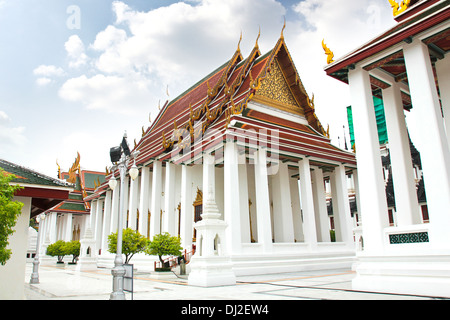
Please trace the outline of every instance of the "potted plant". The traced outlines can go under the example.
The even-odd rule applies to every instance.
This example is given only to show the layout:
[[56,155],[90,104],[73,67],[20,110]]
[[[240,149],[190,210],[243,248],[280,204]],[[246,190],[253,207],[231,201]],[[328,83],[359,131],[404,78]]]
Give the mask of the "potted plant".
[[[125,254],[125,264],[128,264],[131,259],[134,255],[134,254],[142,252],[146,249],[148,242],[147,238],[139,233],[139,232],[130,228],[128,228],[123,230],[122,243],[122,253]],[[114,254],[117,250],[117,232],[108,236],[108,251]]]
[[169,271],[172,269],[167,265],[165,266],[163,261],[162,256],[172,255],[177,257],[181,255],[182,248],[181,245],[181,241],[179,237],[175,237],[166,232],[167,233],[155,235],[152,241],[148,245],[145,253],[149,255],[157,255],[163,267],[161,268],[156,268],[155,272],[156,271]]
[[54,243],[48,246],[46,254],[53,257],[56,256],[58,260],[57,259],[57,264],[64,264],[63,260],[66,253],[65,243],[63,240],[59,240]]
[[80,249],[81,245],[80,242],[75,240],[76,241],[65,242],[66,255],[72,255],[72,262],[67,263],[69,264],[75,264],[77,263],[76,259],[77,260],[80,254]]

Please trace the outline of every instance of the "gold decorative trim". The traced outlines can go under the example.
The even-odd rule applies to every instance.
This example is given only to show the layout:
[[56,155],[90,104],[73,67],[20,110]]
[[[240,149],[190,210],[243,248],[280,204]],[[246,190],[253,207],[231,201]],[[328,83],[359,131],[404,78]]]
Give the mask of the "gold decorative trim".
[[410,4],[411,0],[405,0],[400,2],[402,3],[398,4],[396,0],[389,0],[390,3],[393,10],[393,15],[394,17],[397,16],[407,10]]
[[322,44],[323,50],[324,48],[325,53],[327,56],[327,64],[330,64],[334,62],[333,57],[334,59],[334,53],[328,48],[324,42],[324,40],[323,38]]

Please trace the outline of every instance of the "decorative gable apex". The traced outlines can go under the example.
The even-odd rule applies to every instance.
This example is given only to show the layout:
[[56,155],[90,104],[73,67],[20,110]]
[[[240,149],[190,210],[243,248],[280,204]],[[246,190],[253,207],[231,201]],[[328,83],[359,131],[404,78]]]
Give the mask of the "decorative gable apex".
[[261,82],[261,86],[256,92],[252,100],[259,102],[278,109],[304,116],[304,109],[299,105],[287,82],[286,78],[281,68],[277,59],[272,62],[269,75]]

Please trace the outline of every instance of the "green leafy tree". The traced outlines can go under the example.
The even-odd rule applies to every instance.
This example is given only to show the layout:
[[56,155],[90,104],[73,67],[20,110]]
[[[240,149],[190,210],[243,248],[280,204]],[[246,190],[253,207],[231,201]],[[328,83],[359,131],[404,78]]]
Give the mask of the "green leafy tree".
[[72,255],[72,264],[74,264],[76,259],[79,258],[81,245],[79,241],[74,240],[74,241],[67,242],[65,243],[65,247],[66,255]]
[[[123,229],[122,242],[122,252],[125,256],[125,264],[128,264],[132,257],[137,253],[144,252],[147,246],[148,242],[147,238],[131,228]],[[113,233],[108,236],[108,251],[111,253],[116,253],[117,249],[117,233]]]
[[58,257],[58,263],[63,263],[63,259],[66,254],[67,254],[66,244],[63,240],[59,240],[54,243],[48,246],[47,249],[46,254],[53,257],[56,256]]
[[181,241],[179,237],[172,236],[166,232],[166,233],[155,235],[153,239],[149,244],[145,252],[149,255],[157,255],[163,266],[164,262],[162,256],[168,255],[179,256],[181,255],[182,248],[181,245]]
[[7,249],[8,244],[9,246],[8,238],[16,231],[13,229],[21,212],[23,204],[17,201],[12,200],[16,191],[17,191],[23,187],[17,186],[12,186],[8,183],[16,177],[7,173],[0,167],[0,264],[4,266],[10,258],[12,252],[11,249]]

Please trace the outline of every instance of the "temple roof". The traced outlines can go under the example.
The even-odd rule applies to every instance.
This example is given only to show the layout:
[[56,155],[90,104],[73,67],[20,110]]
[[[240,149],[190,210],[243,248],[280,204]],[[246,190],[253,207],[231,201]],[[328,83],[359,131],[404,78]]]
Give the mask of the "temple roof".
[[21,185],[23,188],[15,193],[16,196],[19,196],[32,198],[31,203],[30,219],[35,216],[60,203],[69,198],[69,192],[73,189],[73,185],[64,181],[50,177],[28,168],[0,159],[0,167],[8,173],[17,176],[9,183]]
[[69,194],[69,198],[48,210],[47,212],[67,213],[78,214],[85,214],[89,213],[90,203],[85,199],[94,194],[96,188],[97,188],[105,182],[106,173],[81,169],[80,162],[80,155],[78,152],[74,162],[68,172],[61,172],[58,164],[58,177],[74,184],[74,190]]
[[[173,100],[166,103],[151,126],[144,132],[141,139],[134,149],[140,151],[136,161],[137,165],[146,165],[154,159],[170,160],[176,163],[189,163],[189,159],[218,143],[230,138],[237,131],[252,127],[253,129],[268,128],[279,130],[281,137],[292,153],[329,157],[355,163],[354,155],[332,146],[326,132],[315,114],[314,97],[310,98],[305,90],[287,47],[282,34],[274,48],[262,56],[257,42],[247,58],[243,59],[239,46],[232,58]],[[257,111],[257,104],[277,111],[278,116],[268,116],[263,112]],[[295,117],[298,121],[287,120],[290,116]],[[285,114],[289,116],[285,118],[280,114]],[[234,139],[239,139],[235,134]]]

